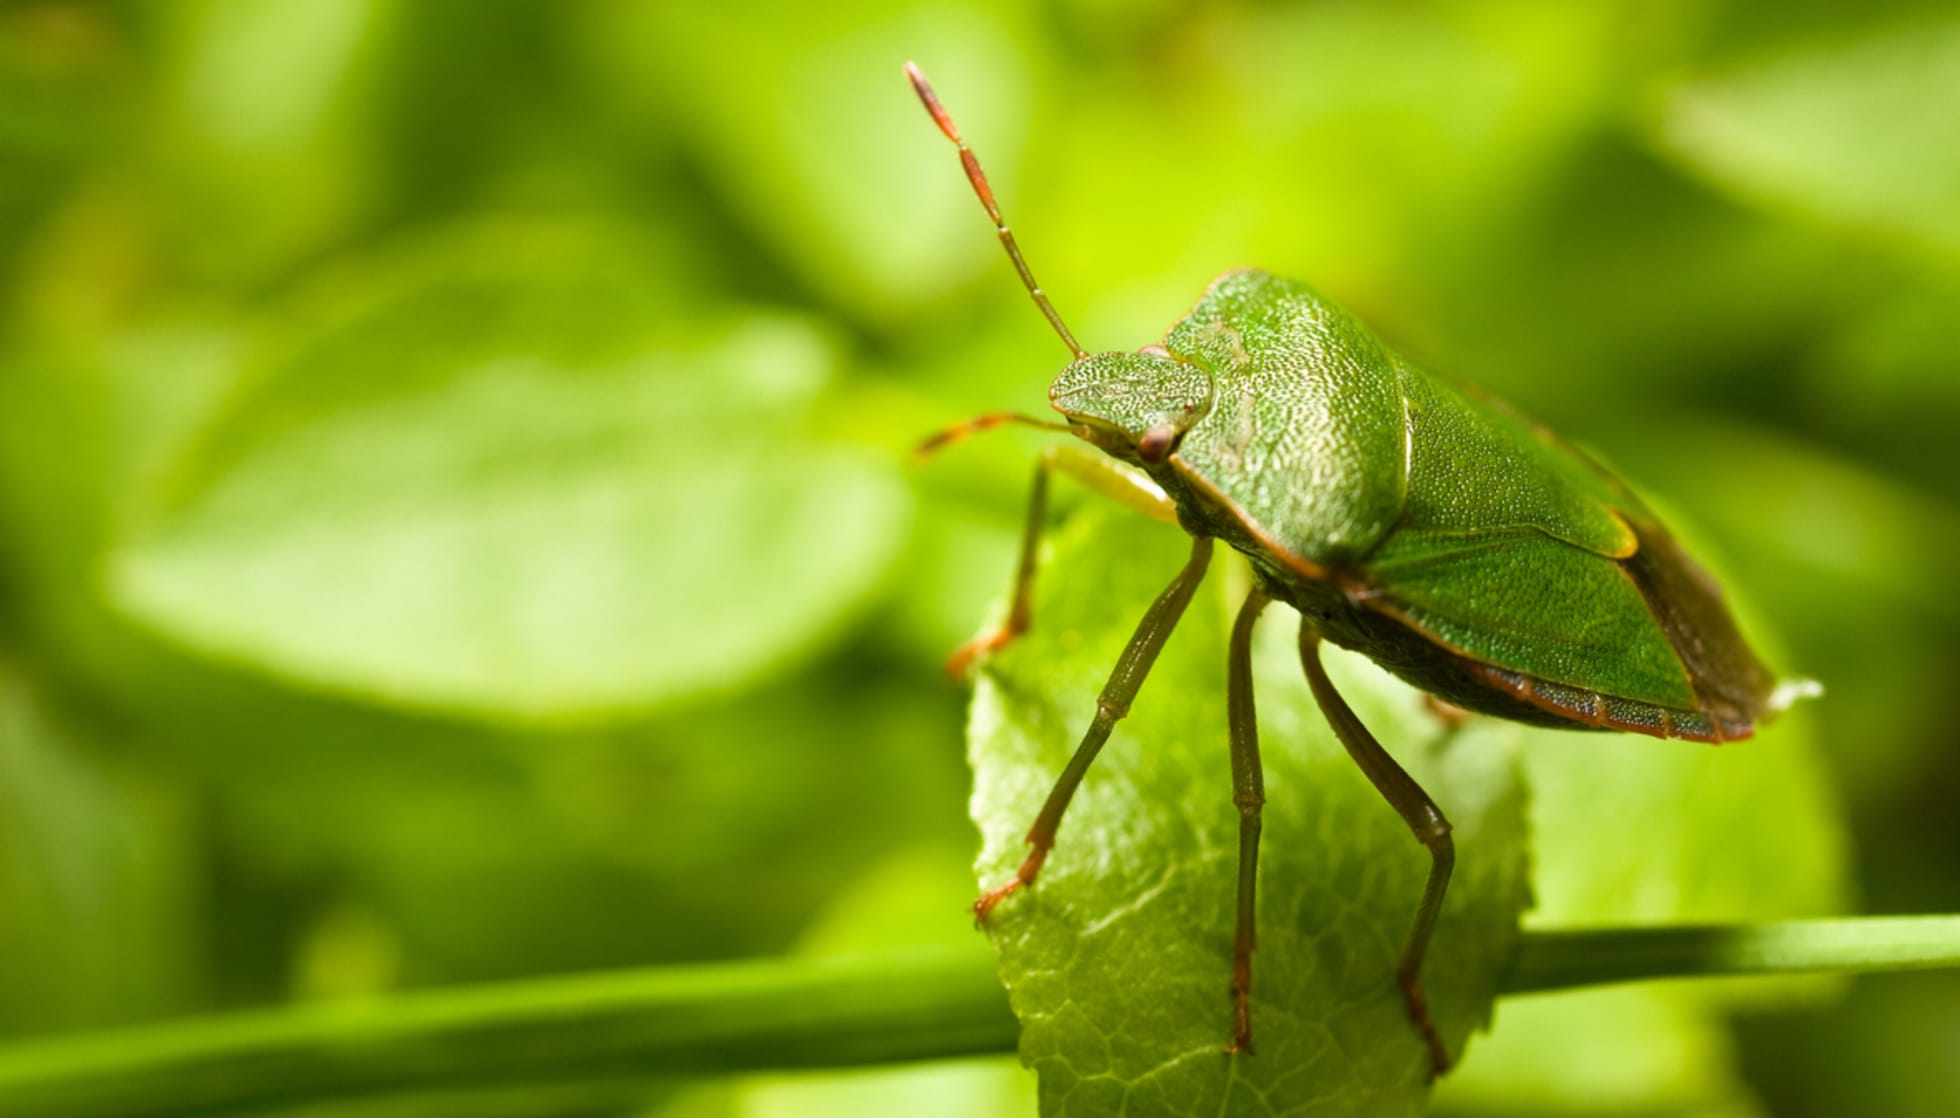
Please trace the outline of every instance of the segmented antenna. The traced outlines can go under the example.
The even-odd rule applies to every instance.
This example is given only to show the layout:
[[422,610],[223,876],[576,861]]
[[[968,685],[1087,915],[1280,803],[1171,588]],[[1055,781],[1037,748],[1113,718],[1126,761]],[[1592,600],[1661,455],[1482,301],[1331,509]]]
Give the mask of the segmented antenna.
[[908,61],[904,69],[918,96],[944,135],[958,147],[962,164],[973,188],[995,226],[999,238],[1029,294],[1055,331],[1077,359],[1085,356],[1085,352],[1076,341],[1038,284],[1021,253],[1009,227],[1005,222],[977,158],[961,136],[956,126],[915,63]]

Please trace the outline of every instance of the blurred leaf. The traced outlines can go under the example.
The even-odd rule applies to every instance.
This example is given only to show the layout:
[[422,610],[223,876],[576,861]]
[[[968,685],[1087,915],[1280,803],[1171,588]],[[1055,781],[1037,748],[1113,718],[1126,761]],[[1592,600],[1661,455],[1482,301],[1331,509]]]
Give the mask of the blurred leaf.
[[364,131],[377,51],[392,26],[388,6],[368,0],[195,0],[153,11],[158,85],[145,104],[156,115],[145,135],[145,182],[165,204],[159,214],[177,256],[201,277],[229,283],[260,283],[342,239],[374,202],[372,165]]
[[1830,429],[1857,440],[1858,449],[1898,471],[1939,486],[1950,503],[1960,500],[1960,458],[1952,453],[1953,432],[1960,429],[1960,375],[1955,375],[1955,355],[1960,353],[1960,274],[1945,273],[1899,292],[1848,323],[1839,335],[1814,354],[1799,388],[1809,413]]
[[[140,684],[159,692],[117,697],[162,730],[161,756],[204,782],[220,859],[218,953],[229,999],[241,1003],[367,988],[405,987],[784,951],[854,870],[900,848],[968,846],[957,695],[928,669],[907,673],[854,661],[631,725],[546,734],[506,733],[291,693],[266,682],[162,662]],[[974,942],[957,902],[941,915]],[[949,867],[963,889],[963,855]]]
[[[1394,956],[1419,898],[1428,858],[1337,743],[1309,699],[1284,608],[1262,627],[1256,657],[1268,791],[1253,1004],[1256,1055],[1224,1056],[1233,1026],[1229,991],[1237,828],[1228,773],[1223,671],[1230,576],[1216,571],[1165,651],[1131,716],[1082,787],[1039,884],[1002,905],[990,920],[1023,1034],[1022,1058],[1039,1072],[1045,1114],[1097,1114],[1123,1103],[1134,1113],[1218,1113],[1222,1107],[1371,1115],[1420,1113],[1427,1093],[1428,1060],[1393,981]],[[1045,570],[1032,634],[990,664],[975,699],[970,741],[977,786],[972,808],[987,840],[979,877],[988,886],[1002,881],[1021,857],[1023,831],[1092,711],[1096,694],[1142,609],[1177,567],[1183,537],[1136,517],[1099,510],[1072,519]],[[1445,1040],[1457,1054],[1486,1014],[1526,898],[1522,791],[1510,750],[1523,733],[1489,719],[1449,736],[1409,690],[1352,656],[1335,654],[1329,668],[1364,720],[1435,793],[1456,828],[1460,863],[1424,974]]]
[[1802,46],[1683,79],[1666,92],[1658,125],[1661,143],[1695,169],[1739,195],[1810,217],[1949,253],[1960,249],[1960,115],[1931,109],[1960,102],[1960,22],[1947,18],[1906,23]]
[[257,378],[181,465],[156,512],[133,523],[112,563],[110,589],[120,607],[180,642],[303,682],[403,704],[533,718],[589,715],[643,707],[747,679],[822,642],[882,580],[902,521],[902,496],[885,471],[855,455],[802,440],[793,420],[821,385],[833,360],[822,338],[799,321],[757,314],[681,322],[662,315],[667,296],[637,276],[630,256],[585,239],[567,243],[494,227],[365,266],[325,286],[305,328],[270,351]]
[[[212,426],[213,402],[252,403],[236,386],[240,330],[174,318],[104,336],[85,353],[37,355],[0,377],[0,504],[9,580],[29,591],[0,607],[6,625],[24,622],[43,654],[89,686],[90,700],[144,729],[143,748],[206,788],[215,833],[218,988],[232,1001],[688,958],[780,950],[830,891],[835,872],[908,837],[964,835],[964,769],[958,750],[958,695],[923,660],[900,667],[843,657],[744,700],[696,702],[662,720],[579,734],[507,734],[290,691],[279,679],[193,657],[99,613],[100,521],[115,521],[184,450],[185,430]],[[715,417],[724,396],[770,400],[808,395],[794,368],[742,367],[711,383],[670,385],[665,398],[675,417]],[[761,406],[731,442],[753,436],[803,448],[792,417]],[[511,228],[497,243],[511,253],[533,239]],[[851,826],[837,826],[837,804],[850,804]],[[363,936],[347,940],[349,915]]]
[[[666,138],[659,130],[640,127],[620,139],[605,134],[614,106],[585,87],[588,66],[568,48],[576,30],[592,20],[593,7],[527,3],[480,4],[470,0],[422,0],[411,5],[388,5],[388,53],[373,92],[373,124],[381,148],[384,200],[394,218],[441,221],[468,207],[577,207],[601,198],[664,222],[678,236],[693,232],[686,217],[674,212],[687,201],[655,176],[620,184],[618,155],[661,151]],[[705,254],[717,260],[725,251]]]
[[1026,1071],[1005,1060],[936,1062],[902,1069],[762,1078],[745,1085],[737,1094],[732,1114],[745,1118],[857,1118],[864,1115],[933,1115],[939,1118],[1001,1118],[1032,1113],[1036,1096]]
[[1858,978],[1843,1006],[1832,1014],[1744,1021],[1740,1030],[1745,1060],[1778,1118],[1822,1118],[1855,1113],[1883,1114],[1891,1118],[1939,1118],[1950,1113],[1955,1099],[1960,1097],[1960,1062],[1952,1058],[1960,1033],[1960,974],[1950,972],[1907,975],[1875,975]]
[[963,128],[979,139],[995,184],[1013,184],[1016,137],[1029,83],[1026,37],[1010,37],[1007,30],[1025,19],[1013,5],[854,2],[816,7],[777,0],[744,8],[743,24],[768,34],[742,34],[738,63],[730,64],[728,13],[700,5],[616,4],[592,27],[594,62],[624,100],[650,102],[652,114],[683,135],[713,177],[718,193],[825,300],[869,321],[895,321],[992,253],[988,225],[960,175],[956,158],[922,111],[899,68],[914,57],[946,90]]
[[[1923,780],[1928,741],[1945,742],[1950,719],[1939,682],[1951,676],[1952,637],[1960,618],[1945,557],[1960,549],[1960,516],[1953,507],[1810,439],[1756,423],[1677,412],[1635,420],[1643,439],[1614,446],[1633,476],[1681,499],[1683,506],[1723,547],[1735,589],[1758,602],[1803,657],[1792,665],[1823,679],[1830,692],[1815,710],[1850,787],[1869,793],[1888,787],[1907,792]],[[1854,751],[1835,746],[1846,739],[1860,743]]]
[[[128,122],[110,91],[115,86],[114,37],[102,13],[76,5],[15,5],[0,9],[0,263],[10,262],[26,240],[31,240],[39,213],[56,203],[80,171],[123,134]],[[0,287],[12,284],[11,268],[0,268]]]
[[7,662],[0,662],[0,1035],[130,1022],[185,1009],[201,976],[195,899],[202,882],[193,860],[196,830],[190,823],[190,805],[166,787],[102,761]]
[[1717,749],[1626,734],[1548,736],[1525,754],[1524,763],[1533,793],[1534,877],[1540,901],[1527,922],[1534,927],[1610,924],[1724,923],[1837,913],[1846,901],[1846,839],[1827,769],[1811,729],[1813,711],[1799,709],[1741,743]]
[[1479,1045],[1476,1060],[1438,1086],[1435,1112],[1441,1118],[1532,1118],[1609,1118],[1760,1118],[1762,1111],[1738,1078],[1725,1025],[1699,1007],[1639,986],[1505,999],[1499,1006],[1490,1038]]
[[1627,403],[1653,410],[1701,405],[1718,392],[1772,396],[1784,390],[1777,368],[1795,337],[1842,308],[1858,290],[1864,272],[1842,247],[1792,236],[1788,227],[1711,194],[1617,132],[1606,132],[1574,145],[1563,165],[1456,264],[1420,319],[1408,325],[1409,311],[1391,303],[1378,326],[1434,325],[1444,336],[1434,341],[1417,336],[1410,355],[1506,397],[1573,437],[1603,437],[1612,432],[1645,433],[1616,418]]

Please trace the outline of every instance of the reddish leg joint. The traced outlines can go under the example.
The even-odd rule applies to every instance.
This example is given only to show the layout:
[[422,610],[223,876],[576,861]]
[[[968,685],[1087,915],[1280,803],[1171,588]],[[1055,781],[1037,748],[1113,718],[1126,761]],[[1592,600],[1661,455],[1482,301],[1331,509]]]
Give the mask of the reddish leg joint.
[[1022,887],[1033,883],[1050,849],[1050,844],[1038,843],[1017,870],[1014,877],[1004,884],[985,893],[973,903],[972,908],[976,924],[983,925],[992,909],[1004,899]]
[[945,673],[955,681],[964,680],[975,662],[984,656],[990,655],[1009,645],[1027,629],[1025,619],[1011,618],[1008,622],[989,632],[981,634],[957,648],[947,659],[944,666]]

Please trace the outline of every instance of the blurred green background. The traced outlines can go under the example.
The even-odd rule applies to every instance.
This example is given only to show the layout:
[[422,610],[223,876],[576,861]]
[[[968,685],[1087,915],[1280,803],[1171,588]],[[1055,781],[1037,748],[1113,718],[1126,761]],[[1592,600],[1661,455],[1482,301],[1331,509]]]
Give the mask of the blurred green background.
[[[234,2],[0,4],[0,1038],[405,988],[611,967],[945,940],[965,943],[975,835],[966,819],[961,694],[937,668],[1005,590],[1036,435],[998,434],[916,469],[904,453],[923,434],[977,410],[1038,407],[1064,352],[1025,301],[955,165],[898,71],[916,57],[972,139],[1047,290],[1091,349],[1154,341],[1219,270],[1255,264],[1314,283],[1417,360],[1481,384],[1599,450],[1691,526],[1793,668],[1827,682],[1813,719],[1843,802],[1861,907],[1877,913],[1960,909],[1960,757],[1951,712],[1960,623],[1960,17],[1949,3],[850,3]],[[1649,1028],[1675,1077],[1614,1076],[1614,1028],[1541,1037],[1538,1060],[1600,1071],[1600,1090],[1563,1097],[1521,1075],[1440,1100],[1458,1114],[1946,1115],[1960,1094],[1960,980],[1860,979],[1840,1002]],[[915,1071],[660,1087],[633,1096],[510,1101],[523,1114],[1018,1113],[1033,1089],[1006,1058]]]

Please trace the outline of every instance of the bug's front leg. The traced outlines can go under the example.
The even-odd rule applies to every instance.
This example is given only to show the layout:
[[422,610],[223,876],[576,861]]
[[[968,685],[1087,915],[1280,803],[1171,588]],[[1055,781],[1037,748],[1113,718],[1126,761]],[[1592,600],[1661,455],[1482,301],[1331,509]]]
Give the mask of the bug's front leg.
[[1232,988],[1235,1011],[1235,1031],[1228,1052],[1252,1051],[1248,998],[1251,986],[1251,962],[1256,943],[1256,884],[1262,808],[1265,802],[1251,670],[1251,640],[1255,622],[1271,599],[1256,589],[1247,596],[1235,623],[1228,651],[1228,706],[1234,799],[1240,818],[1240,831]]
[[1425,951],[1443,904],[1455,859],[1450,825],[1436,804],[1376,740],[1334,688],[1319,658],[1319,634],[1303,619],[1299,641],[1302,664],[1318,705],[1347,751],[1378,790],[1398,812],[1431,854],[1432,864],[1418,909],[1398,960],[1397,975],[1411,1019],[1422,1034],[1429,1051],[1433,1075],[1441,1075],[1450,1068],[1452,1060],[1434,1025],[1419,980]]
[[1046,450],[1037,461],[1008,616],[1000,625],[972,639],[951,654],[944,668],[955,679],[963,678],[976,659],[1003,648],[1027,630],[1030,620],[1034,577],[1038,563],[1041,535],[1045,525],[1051,473],[1062,471],[1093,490],[1152,517],[1176,524],[1176,505],[1148,477],[1114,459],[1071,446],[1057,446]]
[[1150,669],[1202,579],[1214,548],[1210,538],[1196,537],[1186,565],[1149,608],[1128,643],[1097,700],[1096,714],[1084,737],[1051,790],[1025,840],[1033,847],[1011,880],[983,894],[972,906],[976,920],[981,922],[995,905],[1018,889],[1033,882],[1054,843],[1059,823],[1074,793],[1117,722],[1126,715]]

